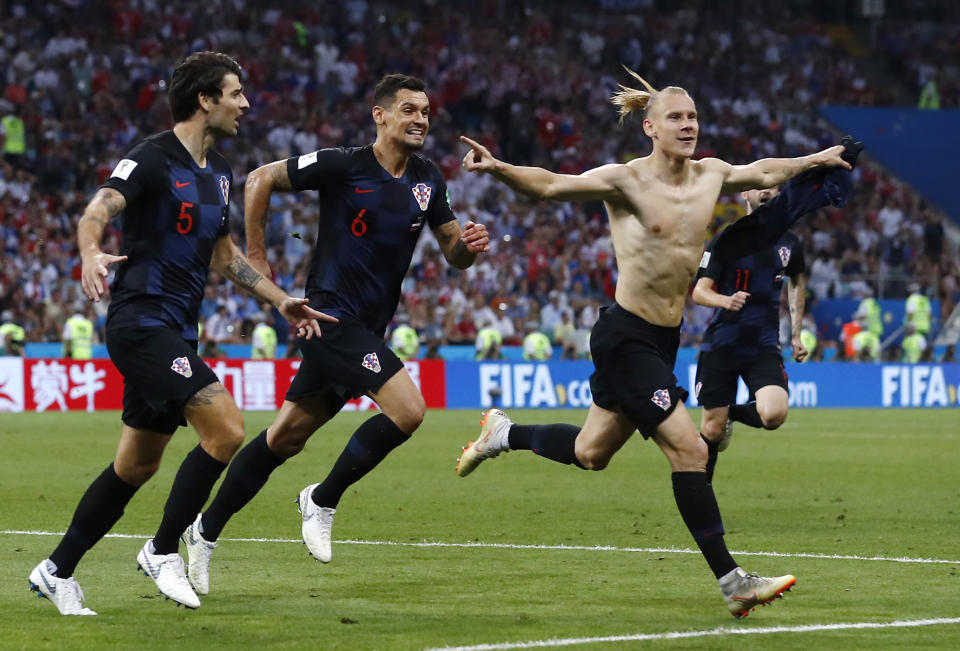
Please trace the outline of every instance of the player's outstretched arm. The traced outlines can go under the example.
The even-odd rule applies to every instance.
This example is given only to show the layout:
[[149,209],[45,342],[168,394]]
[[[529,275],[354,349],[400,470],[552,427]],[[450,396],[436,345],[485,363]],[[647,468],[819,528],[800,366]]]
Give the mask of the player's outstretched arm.
[[724,163],[718,166],[723,176],[722,193],[736,192],[771,187],[781,184],[805,171],[816,168],[835,167],[849,170],[853,167],[841,156],[847,151],[843,145],[837,145],[817,153],[797,158],[771,158],[759,160],[747,165],[731,165]]
[[211,261],[211,267],[241,287],[249,291],[262,300],[269,302],[277,308],[287,321],[295,325],[300,336],[305,336],[309,339],[313,336],[322,336],[318,321],[337,322],[338,319],[307,307],[308,299],[294,298],[289,296],[279,287],[252,267],[249,261],[236,246],[229,236],[222,236],[216,243]]
[[120,192],[111,188],[100,188],[86,207],[82,216],[78,223],[78,248],[81,255],[82,266],[81,279],[82,289],[87,297],[98,303],[105,290],[104,282],[108,274],[108,266],[113,263],[126,261],[127,256],[116,256],[101,252],[99,245],[105,228],[111,219],[125,208],[126,200]]
[[720,308],[732,311],[739,311],[743,306],[750,295],[749,292],[739,291],[730,296],[718,293],[715,289],[715,283],[713,278],[703,277],[696,282],[692,295],[693,300],[698,304],[713,308]]
[[247,244],[247,257],[250,263],[261,275],[269,277],[270,273],[266,250],[265,237],[266,222],[271,194],[275,191],[291,191],[292,187],[288,174],[285,160],[280,160],[260,167],[251,172],[247,177],[244,190],[244,207],[245,233]]
[[518,192],[534,198],[562,201],[615,200],[622,196],[618,182],[626,171],[626,165],[607,165],[578,175],[557,174],[541,168],[515,166],[496,159],[487,148],[465,136],[461,136],[460,140],[470,146],[471,150],[464,157],[462,165],[467,171],[478,173],[488,173]]
[[462,230],[456,221],[449,221],[433,230],[439,245],[448,263],[452,266],[459,269],[465,269],[473,264],[478,253],[490,251],[489,236],[485,225],[467,221]]

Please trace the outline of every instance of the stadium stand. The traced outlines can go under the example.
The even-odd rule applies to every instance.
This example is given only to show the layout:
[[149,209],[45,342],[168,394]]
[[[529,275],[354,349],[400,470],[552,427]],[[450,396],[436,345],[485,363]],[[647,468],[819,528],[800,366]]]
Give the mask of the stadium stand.
[[[444,169],[455,213],[489,226],[493,249],[483,262],[462,273],[443,265],[431,236],[424,236],[405,284],[400,316],[434,346],[472,344],[481,319],[491,317],[507,344],[518,344],[532,319],[551,337],[568,309],[574,326],[567,346],[583,353],[583,335],[614,291],[617,267],[601,204],[535,204],[488,180],[460,174],[458,135],[470,134],[506,160],[572,173],[645,154],[650,146],[634,120],[620,128],[608,97],[625,77],[620,64],[640,72],[656,86],[685,86],[698,103],[702,126],[698,154],[744,163],[760,157],[802,155],[838,141],[840,135],[820,113],[824,105],[905,106],[944,110],[960,108],[958,8],[950,3],[887,1],[887,17],[862,15],[859,3],[672,3],[638,0],[500,2],[476,0],[467,14],[459,2],[318,2],[209,0],[201,6],[183,1],[128,0],[33,3],[14,0],[0,4],[0,129],[3,134],[0,195],[0,321],[20,321],[28,342],[59,342],[63,321],[83,306],[74,228],[84,205],[132,141],[171,124],[164,94],[172,65],[190,51],[216,49],[235,54],[244,67],[251,106],[238,138],[223,145],[235,171],[232,229],[242,234],[241,189],[246,173],[265,162],[335,145],[373,141],[366,91],[387,71],[422,75],[429,87],[433,116],[427,152]],[[957,224],[890,171],[869,159],[856,170],[856,197],[843,209],[823,209],[797,225],[811,266],[810,296],[821,342],[829,341],[853,312],[844,311],[868,293],[902,303],[913,281],[936,303],[936,321],[945,323],[960,300]],[[302,291],[317,216],[310,195],[274,197],[268,244],[276,281],[290,292]],[[214,277],[202,306],[205,320],[224,305],[230,323],[218,344],[241,343],[242,322],[258,317],[258,304]],[[710,315],[689,303],[683,333],[685,345],[696,345]],[[744,210],[732,197],[716,207],[717,223]],[[104,250],[116,250],[118,230],[107,231]],[[105,305],[97,305],[100,326]]]

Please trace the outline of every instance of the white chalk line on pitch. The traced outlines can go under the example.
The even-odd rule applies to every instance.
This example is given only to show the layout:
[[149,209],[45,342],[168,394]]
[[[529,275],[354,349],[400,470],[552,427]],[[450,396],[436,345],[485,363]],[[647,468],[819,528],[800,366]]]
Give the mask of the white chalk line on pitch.
[[764,635],[782,633],[803,633],[844,630],[902,628],[960,624],[960,618],[937,618],[935,619],[901,620],[886,622],[863,622],[754,628],[748,629],[725,627],[699,631],[677,631],[661,633],[573,638],[565,638],[509,643],[499,643],[462,646],[432,648],[427,651],[489,651],[570,646],[583,644],[682,639],[736,635]]
[[[469,542],[459,543],[428,541],[415,542],[375,541],[350,539],[331,541],[335,544],[408,547],[469,548],[479,548],[562,551],[590,551],[609,552],[699,554],[699,550],[684,548],[676,548],[556,545]],[[834,560],[877,561],[903,563],[934,564],[960,564],[960,560],[902,557],[865,556],[796,552],[796,553],[729,550],[732,555],[785,558],[805,558]],[[302,539],[264,538],[220,538],[226,542],[285,543],[302,543]],[[0,530],[1,535],[63,536],[65,532],[54,532],[31,530]],[[149,534],[132,535],[109,533],[106,538],[137,539],[143,540],[150,537]]]

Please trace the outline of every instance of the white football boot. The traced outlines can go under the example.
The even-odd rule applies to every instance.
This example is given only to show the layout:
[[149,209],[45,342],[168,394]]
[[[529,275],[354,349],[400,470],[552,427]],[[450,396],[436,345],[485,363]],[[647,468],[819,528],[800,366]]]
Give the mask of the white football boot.
[[148,551],[153,548],[152,540],[148,540],[137,555],[138,569],[154,580],[160,593],[178,604],[190,609],[200,608],[200,600],[194,592],[186,576],[185,564],[181,556],[177,553],[162,555]]
[[721,584],[721,589],[724,601],[730,613],[737,618],[744,617],[758,605],[765,605],[782,596],[782,592],[791,590],[796,583],[795,577],[791,575],[770,578],[762,577],[755,573],[746,573],[738,567],[729,581]]
[[475,441],[469,442],[463,449],[457,464],[456,471],[459,476],[464,477],[468,475],[484,460],[498,456],[502,452],[509,452],[508,433],[512,422],[503,411],[496,409],[490,409],[484,415],[481,421],[481,434]]
[[190,524],[181,537],[186,546],[188,557],[188,567],[187,576],[196,593],[204,595],[209,594],[209,567],[213,551],[218,545],[214,542],[206,541],[200,532],[201,515],[198,515],[194,522]]
[[93,616],[98,614],[89,608],[83,607],[82,602],[84,598],[83,593],[79,585],[73,577],[64,579],[53,575],[54,566],[48,559],[44,559],[30,574],[29,578],[31,591],[37,592],[38,597],[47,598],[56,606],[61,615]]
[[329,563],[332,556],[331,537],[333,517],[336,512],[336,508],[322,507],[315,504],[311,498],[312,493],[319,483],[305,487],[299,494],[297,501],[298,509],[302,517],[302,538],[312,556],[317,560],[324,563]]

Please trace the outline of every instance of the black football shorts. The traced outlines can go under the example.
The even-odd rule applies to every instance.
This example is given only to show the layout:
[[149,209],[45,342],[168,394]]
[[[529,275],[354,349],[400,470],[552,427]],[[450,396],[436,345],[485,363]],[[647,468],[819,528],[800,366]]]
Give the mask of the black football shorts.
[[680,327],[667,327],[654,325],[616,304],[602,310],[591,332],[590,343],[595,372],[589,377],[594,404],[612,411],[618,407],[631,419],[645,439],[652,437],[661,423],[688,397],[688,392],[678,385],[673,370],[679,345]]
[[337,323],[321,323],[322,337],[298,340],[303,359],[286,395],[286,400],[296,402],[302,398],[321,396],[324,400],[331,416],[339,411],[347,401],[378,390],[396,373],[404,368],[403,362],[390,350],[382,337],[378,336],[356,319],[348,316],[340,316]]
[[197,354],[197,342],[185,340],[179,331],[163,327],[147,327],[141,328],[120,327],[106,330],[106,344],[110,358],[124,378],[123,410],[122,421],[130,427],[171,435],[179,426],[186,425],[184,410],[186,403],[201,389],[217,381],[217,376]]

